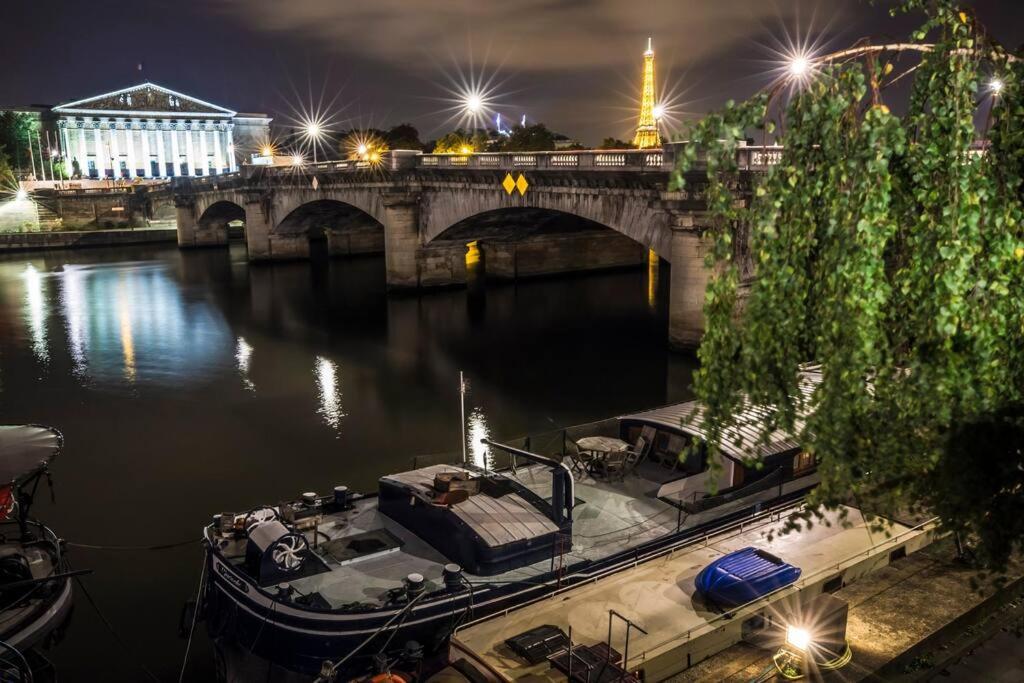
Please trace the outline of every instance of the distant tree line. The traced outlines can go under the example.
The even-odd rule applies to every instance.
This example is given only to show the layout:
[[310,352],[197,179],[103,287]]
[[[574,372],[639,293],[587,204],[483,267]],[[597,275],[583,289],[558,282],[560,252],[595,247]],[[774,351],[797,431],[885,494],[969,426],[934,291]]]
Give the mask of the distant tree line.
[[[345,131],[340,136],[340,150],[343,156],[352,157],[356,155],[354,151],[362,145],[377,151],[403,149],[439,153],[521,152],[552,151],[558,149],[583,149],[582,145],[550,130],[545,124],[517,125],[508,130],[482,129],[468,130],[461,128],[447,133],[436,139],[423,141],[417,128],[410,123],[403,123],[388,129],[372,129]],[[599,144],[598,149],[628,149],[634,147],[632,143],[608,136]],[[568,143],[559,147],[560,142]]]

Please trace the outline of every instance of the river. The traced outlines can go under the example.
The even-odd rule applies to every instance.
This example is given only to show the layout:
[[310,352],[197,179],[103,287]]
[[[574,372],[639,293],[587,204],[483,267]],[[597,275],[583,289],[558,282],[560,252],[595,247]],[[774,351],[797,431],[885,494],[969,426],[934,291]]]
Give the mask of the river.
[[[148,546],[196,540],[213,513],[239,510],[341,485],[371,491],[379,475],[410,468],[412,456],[460,449],[459,370],[468,377],[467,424],[471,436],[516,436],[688,398],[694,360],[667,351],[667,266],[484,285],[412,295],[387,295],[382,256],[250,266],[242,243],[229,248],[184,252],[171,247],[82,250],[0,256],[0,423],[46,423],[65,433],[65,450],[53,465],[56,503],[44,491],[34,512],[71,542],[97,546]],[[47,653],[63,681],[142,681],[149,670],[161,680],[177,680],[186,644],[176,635],[181,605],[197,589],[203,552],[197,543],[164,550],[69,549],[72,566],[95,570],[83,581],[115,637],[80,590],[64,639]],[[192,647],[186,680],[205,681],[214,675],[211,647],[200,627]]]

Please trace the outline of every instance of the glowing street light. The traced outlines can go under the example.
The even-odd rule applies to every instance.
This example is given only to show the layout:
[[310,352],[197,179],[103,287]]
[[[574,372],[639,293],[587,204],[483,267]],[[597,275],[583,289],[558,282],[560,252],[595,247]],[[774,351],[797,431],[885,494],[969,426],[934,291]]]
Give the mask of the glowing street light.
[[792,56],[789,61],[788,67],[788,71],[791,77],[798,80],[804,79],[810,72],[812,65],[810,60],[805,53],[799,53]]
[[274,156],[274,150],[271,145],[267,144],[261,148],[261,155],[264,157],[270,157]]
[[291,158],[291,165],[298,167],[304,165],[305,161],[304,157],[300,154],[294,154]]
[[811,637],[809,632],[805,629],[789,625],[787,628],[786,639],[786,643],[803,652],[807,651],[811,644]]
[[1001,79],[997,77],[993,77],[989,82],[988,87],[992,94],[997,96],[1001,93],[1004,88],[1004,83]]
[[665,117],[666,112],[666,108],[664,104],[659,103],[654,106],[652,111],[653,115],[656,120],[660,120]]
[[460,148],[460,153],[463,155],[468,155],[472,153],[472,149],[470,146],[466,145],[462,145]]
[[471,92],[466,95],[465,104],[465,108],[468,113],[474,115],[478,115],[484,110],[484,101],[482,96],[479,93]]
[[15,198],[19,201],[23,201],[27,199],[28,195],[27,191],[20,187],[16,192]]
[[357,153],[359,157],[365,158],[367,155],[369,150],[368,146],[364,143],[360,143],[357,148]]
[[313,162],[317,164],[317,148],[323,141],[326,136],[326,131],[322,120],[318,118],[308,118],[302,122],[302,127],[301,129],[303,137],[309,142],[313,152]]

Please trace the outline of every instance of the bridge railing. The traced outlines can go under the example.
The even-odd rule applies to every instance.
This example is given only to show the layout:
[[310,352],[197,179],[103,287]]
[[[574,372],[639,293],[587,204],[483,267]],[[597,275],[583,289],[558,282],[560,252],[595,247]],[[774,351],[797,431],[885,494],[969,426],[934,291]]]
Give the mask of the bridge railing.
[[442,169],[551,170],[664,171],[664,158],[661,149],[646,150],[570,150],[547,152],[514,152],[459,154],[424,154],[418,157],[417,167],[427,169],[435,168]]

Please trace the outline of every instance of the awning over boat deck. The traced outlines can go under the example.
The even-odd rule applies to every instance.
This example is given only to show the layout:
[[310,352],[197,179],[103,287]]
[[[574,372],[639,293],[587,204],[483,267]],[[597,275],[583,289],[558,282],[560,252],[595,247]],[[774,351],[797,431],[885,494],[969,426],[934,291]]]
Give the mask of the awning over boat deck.
[[57,430],[39,425],[0,425],[0,485],[15,484],[42,468],[59,452],[63,442],[63,437]]
[[[761,440],[761,429],[774,411],[772,406],[752,405],[746,402],[736,415],[735,425],[725,431],[720,446],[721,453],[738,460],[747,459],[760,459],[783,452],[800,448],[799,442],[790,434],[781,430],[775,430],[766,442]],[[701,404],[697,401],[685,402],[618,417],[620,421],[635,421],[706,439],[706,427]],[[808,406],[815,387],[821,382],[821,376],[819,371],[806,370],[801,372],[799,386],[802,400]],[[797,428],[802,429],[802,421],[798,421]]]
[[[481,492],[471,496],[467,500],[451,506],[452,512],[472,529],[489,547],[499,547],[510,543],[537,538],[558,531],[558,526],[539,510],[516,493],[510,493],[495,498]],[[426,494],[432,494],[435,475],[446,472],[463,472],[475,476],[479,475],[464,469],[448,465],[434,465],[416,470],[384,476],[382,480],[398,483]]]

